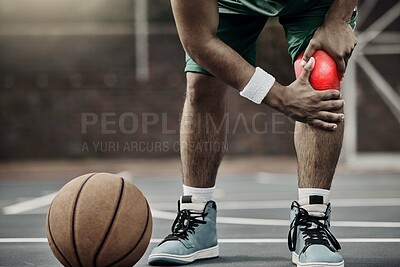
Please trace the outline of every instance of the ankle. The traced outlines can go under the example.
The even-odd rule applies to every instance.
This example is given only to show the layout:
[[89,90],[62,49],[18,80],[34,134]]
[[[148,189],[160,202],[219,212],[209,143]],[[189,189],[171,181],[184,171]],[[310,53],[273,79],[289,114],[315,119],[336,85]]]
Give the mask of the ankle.
[[302,208],[304,208],[310,215],[318,217],[322,217],[325,216],[325,212],[329,203],[330,190],[315,188],[299,188],[298,191],[299,197],[298,202]]
[[213,194],[215,189],[215,185],[214,187],[206,188],[200,188],[183,185],[183,195],[185,196],[190,195],[196,198],[203,198],[206,202],[212,200],[213,198]]

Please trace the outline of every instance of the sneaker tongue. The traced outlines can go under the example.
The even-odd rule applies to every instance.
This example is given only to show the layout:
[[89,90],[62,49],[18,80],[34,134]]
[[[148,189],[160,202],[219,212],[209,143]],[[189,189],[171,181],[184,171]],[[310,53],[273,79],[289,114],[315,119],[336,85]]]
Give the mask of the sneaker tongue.
[[180,201],[180,210],[184,210],[185,209],[194,211],[201,212],[203,211],[205,206],[207,202],[204,198],[192,196],[181,196]]

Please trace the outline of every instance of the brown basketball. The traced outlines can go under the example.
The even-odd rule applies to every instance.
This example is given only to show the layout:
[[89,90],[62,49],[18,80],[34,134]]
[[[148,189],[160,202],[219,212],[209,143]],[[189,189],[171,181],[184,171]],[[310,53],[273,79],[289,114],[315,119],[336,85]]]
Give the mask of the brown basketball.
[[83,175],[74,179],[63,186],[54,199],[50,206],[46,220],[47,238],[51,249],[56,258],[65,266],[76,267],[129,266],[133,266],[143,255],[148,246],[152,231],[152,218],[150,209],[145,198],[139,189],[119,176],[107,173],[94,173]]

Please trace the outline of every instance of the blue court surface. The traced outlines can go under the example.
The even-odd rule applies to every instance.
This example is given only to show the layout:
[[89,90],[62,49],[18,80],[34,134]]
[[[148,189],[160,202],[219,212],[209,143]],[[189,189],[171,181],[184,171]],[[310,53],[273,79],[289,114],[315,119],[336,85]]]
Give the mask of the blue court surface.
[[[217,182],[217,190],[215,196],[218,206],[220,258],[196,262],[193,266],[292,266],[287,245],[289,207],[297,192],[295,173],[248,172],[235,174],[231,173],[221,174]],[[396,172],[375,173],[361,172],[339,172],[334,181],[332,195],[332,231],[343,246],[341,252],[345,259],[345,266],[375,266],[396,267],[400,265],[400,173]],[[1,173],[0,188],[0,266],[61,266],[50,251],[45,236],[45,218],[48,206],[57,191],[70,179],[74,177],[54,172],[53,179],[33,179],[41,174],[36,172],[13,179],[13,173]],[[176,201],[181,192],[181,179],[178,174],[150,175],[134,175],[128,171],[124,171],[119,174],[130,180],[144,192],[152,208],[154,223],[153,238],[146,253],[136,266],[147,266],[147,257],[150,251],[169,231],[172,221],[175,217]]]

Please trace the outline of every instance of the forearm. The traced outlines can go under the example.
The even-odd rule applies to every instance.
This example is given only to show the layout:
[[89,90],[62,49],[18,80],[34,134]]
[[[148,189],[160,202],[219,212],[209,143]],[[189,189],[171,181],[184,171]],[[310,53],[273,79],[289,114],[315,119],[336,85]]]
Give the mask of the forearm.
[[[234,50],[218,38],[217,34],[217,30],[219,22],[218,5],[217,0],[171,0],[172,8],[177,27],[178,33],[185,51],[197,64],[201,66],[213,75],[239,91],[243,90],[250,80],[255,72],[255,68],[243,58]],[[270,96],[278,95],[277,89],[282,88],[276,81],[270,91]],[[263,101],[268,105],[273,106],[274,101]]]
[[[190,55],[194,61],[206,69],[212,74],[225,82],[234,88],[240,91],[246,86],[253,75],[256,69],[244,59],[235,51],[217,38],[214,38],[197,49],[188,49]],[[281,97],[284,87],[275,81],[267,96],[262,102],[270,107],[277,108],[281,106]]]
[[217,30],[219,22],[218,4],[217,0],[172,0],[171,4],[179,36],[182,44],[185,51],[196,63],[204,68],[209,72],[233,87],[239,90],[243,89],[246,84],[254,73],[255,69],[249,64],[236,52],[217,37]]
[[329,9],[326,15],[325,19],[325,23],[333,22],[342,21],[346,23],[349,23],[352,13],[356,5],[357,0],[334,0]]
[[219,39],[215,37],[202,44],[196,48],[185,47],[185,50],[194,61],[216,77],[224,81],[237,90],[242,90],[255,72],[255,68],[246,61],[235,51],[224,43]]

